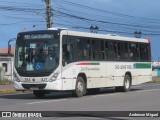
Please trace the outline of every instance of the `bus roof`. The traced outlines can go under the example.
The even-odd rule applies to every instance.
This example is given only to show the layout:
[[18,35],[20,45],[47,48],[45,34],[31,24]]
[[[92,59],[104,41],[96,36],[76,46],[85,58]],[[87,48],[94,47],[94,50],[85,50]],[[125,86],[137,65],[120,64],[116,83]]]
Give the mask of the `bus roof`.
[[109,34],[99,34],[91,33],[83,32],[71,31],[67,30],[63,30],[62,33],[64,35],[69,35],[74,36],[87,37],[96,38],[105,39],[114,40],[118,41],[116,40],[124,41],[133,42],[150,43],[150,42],[147,37],[145,40],[144,38],[139,38],[127,37],[115,35]]
[[115,35],[109,34],[102,34],[83,32],[75,31],[71,31],[65,28],[66,29],[61,29],[58,28],[54,29],[42,30],[32,31],[22,32],[18,34],[36,33],[52,32],[53,31],[61,31],[62,34],[65,35],[77,36],[81,37],[85,37],[98,38],[103,39],[116,40],[116,41],[118,40],[123,41],[134,42],[149,43],[150,43],[150,42],[149,38],[143,39],[145,38],[139,38],[127,37]]

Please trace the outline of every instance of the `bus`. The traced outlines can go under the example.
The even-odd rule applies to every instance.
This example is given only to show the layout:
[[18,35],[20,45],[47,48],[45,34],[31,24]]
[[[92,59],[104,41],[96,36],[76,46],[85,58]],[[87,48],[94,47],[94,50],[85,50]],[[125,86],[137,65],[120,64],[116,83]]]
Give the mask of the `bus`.
[[116,35],[104,34],[99,34],[89,33],[83,32],[71,31],[67,29],[58,29],[53,29],[36,31],[20,32],[17,36],[15,52],[14,71],[14,86],[16,90],[32,90],[35,97],[43,97],[47,94],[54,91],[71,91],[74,96],[81,97],[86,94],[92,92],[99,92],[100,88],[114,87],[116,91],[122,91],[126,92],[130,90],[132,85],[137,85],[143,83],[148,82],[152,80],[151,72],[152,72],[150,39],[147,39],[124,37]]

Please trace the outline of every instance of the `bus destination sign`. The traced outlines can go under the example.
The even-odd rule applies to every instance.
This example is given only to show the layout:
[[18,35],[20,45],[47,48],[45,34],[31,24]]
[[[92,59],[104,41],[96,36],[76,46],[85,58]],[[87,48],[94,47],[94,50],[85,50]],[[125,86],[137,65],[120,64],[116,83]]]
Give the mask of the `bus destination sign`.
[[52,34],[31,34],[27,35],[24,35],[24,39],[27,40],[41,39],[54,39],[54,35]]

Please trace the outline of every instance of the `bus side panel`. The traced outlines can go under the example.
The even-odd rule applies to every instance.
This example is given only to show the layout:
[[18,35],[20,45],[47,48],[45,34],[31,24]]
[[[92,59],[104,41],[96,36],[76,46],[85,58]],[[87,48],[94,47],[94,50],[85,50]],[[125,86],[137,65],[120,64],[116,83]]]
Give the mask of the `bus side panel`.
[[132,85],[135,85],[147,82],[152,80],[151,71],[150,63],[144,63],[128,62],[108,62],[107,65],[107,78],[108,78],[107,80],[108,86],[123,86],[124,77],[126,73],[130,73],[131,75]]
[[106,85],[106,72],[107,74],[106,67],[106,63],[104,62],[91,62],[90,64],[92,65],[81,66],[81,72],[85,71],[84,72],[86,73],[87,77],[87,88],[94,88],[105,87]]
[[116,62],[107,62],[107,81],[106,79],[107,86],[106,87],[118,86],[122,86],[123,84],[124,74],[124,70],[119,68],[119,67],[121,63],[119,62],[120,63]]
[[137,79],[137,83],[135,84],[139,84],[147,82],[152,81],[152,74],[151,76],[152,70],[150,69],[141,69],[140,72],[141,73],[139,77],[139,79]]
[[76,81],[77,76],[80,70],[78,69],[81,69],[77,67],[77,69],[75,63],[71,63],[67,65],[62,68],[62,89],[65,90],[74,90],[75,89]]
[[93,88],[106,87],[106,63],[104,62],[75,62],[77,63],[72,63],[64,67],[62,71],[63,86],[63,90],[74,90],[75,88],[76,82],[76,78],[77,78],[79,74],[85,74],[87,79],[86,84],[87,82],[87,88]]

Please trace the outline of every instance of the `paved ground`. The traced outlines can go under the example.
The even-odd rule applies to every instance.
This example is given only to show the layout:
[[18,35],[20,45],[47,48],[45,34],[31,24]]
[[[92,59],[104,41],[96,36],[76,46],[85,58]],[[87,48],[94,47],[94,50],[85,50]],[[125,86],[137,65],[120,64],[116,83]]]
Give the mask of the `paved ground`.
[[[9,84],[11,85],[0,85],[0,94],[13,94],[17,92],[15,91],[14,88],[13,84]],[[160,83],[160,77],[153,77],[153,82],[156,83]],[[28,91],[27,90],[27,92],[28,92]]]
[[[106,89],[102,89],[100,93],[99,94],[95,94],[87,95],[83,97],[79,98],[75,98],[69,93],[58,93],[56,92],[48,95],[43,99],[38,99],[33,96],[33,94],[29,93],[18,94],[0,95],[0,111],[21,111],[19,112],[26,111],[160,111],[160,93],[160,84],[152,83],[145,83],[147,84],[143,84],[136,86],[134,86],[130,92],[125,93],[121,92],[117,92],[112,88]],[[73,118],[75,117],[69,118],[63,117],[57,118],[55,119],[62,120],[68,120],[73,119],[71,120],[79,119],[77,120],[85,119],[92,120],[102,119],[106,119],[106,117],[101,116],[97,117],[93,117],[93,114],[89,114],[87,115],[91,117],[88,117],[84,115],[80,118]],[[128,118],[116,118],[110,117],[109,120],[128,120]],[[48,120],[52,119],[54,118],[42,118]],[[66,116],[63,112],[62,116]],[[130,118],[133,119],[133,120],[138,118]],[[140,118],[144,120],[146,119],[144,118]],[[150,118],[145,118],[148,119],[152,119]],[[29,118],[25,118],[26,120]],[[154,118],[155,120],[158,119]]]

